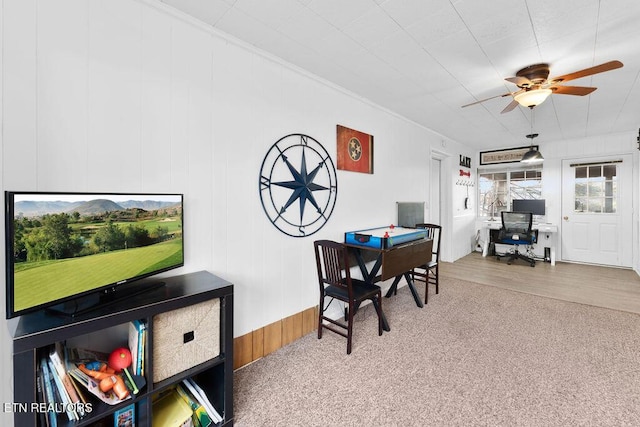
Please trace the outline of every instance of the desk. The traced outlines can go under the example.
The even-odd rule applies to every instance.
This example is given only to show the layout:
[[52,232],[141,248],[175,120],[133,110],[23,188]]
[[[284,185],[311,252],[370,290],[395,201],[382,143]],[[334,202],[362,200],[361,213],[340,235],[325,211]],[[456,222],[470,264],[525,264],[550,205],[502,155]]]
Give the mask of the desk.
[[[398,283],[404,276],[418,308],[424,306],[415,288],[410,272],[414,268],[425,264],[426,260],[431,259],[433,243],[431,239],[420,238],[420,239],[394,246],[388,249],[382,249],[351,243],[344,243],[355,256],[358,265],[365,281],[372,284],[394,278],[394,282],[385,295],[388,299],[397,288]],[[365,259],[368,255],[375,262],[372,268],[368,270]],[[386,319],[383,313],[383,324],[386,331],[390,330]]]
[[[538,236],[536,244],[541,246],[550,248],[550,259],[551,265],[555,265],[558,227],[554,224],[548,223],[534,223],[532,227],[533,230],[538,232]],[[482,247],[483,251],[482,250],[483,257],[487,257],[489,250],[489,245],[492,241],[491,230],[500,230],[502,226],[501,220],[489,221],[482,221],[481,232],[481,239],[484,243]]]

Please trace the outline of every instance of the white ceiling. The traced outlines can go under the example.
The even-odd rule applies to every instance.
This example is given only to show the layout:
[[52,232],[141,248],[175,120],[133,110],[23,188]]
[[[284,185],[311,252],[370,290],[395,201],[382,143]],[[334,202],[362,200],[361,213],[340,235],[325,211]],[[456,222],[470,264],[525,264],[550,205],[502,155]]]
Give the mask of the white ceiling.
[[526,66],[543,62],[550,63],[550,77],[562,75],[613,60],[622,61],[623,68],[571,81],[573,86],[594,86],[599,89],[587,96],[553,95],[534,110],[533,131],[540,134],[537,143],[637,130],[640,126],[640,1],[636,0],[160,0],[220,30],[313,73],[458,142],[480,149],[487,149],[529,144],[524,135],[532,133],[531,114],[528,108],[519,107],[508,113],[500,113],[512,99],[500,97],[466,108],[460,106],[518,89],[515,85],[504,80]]

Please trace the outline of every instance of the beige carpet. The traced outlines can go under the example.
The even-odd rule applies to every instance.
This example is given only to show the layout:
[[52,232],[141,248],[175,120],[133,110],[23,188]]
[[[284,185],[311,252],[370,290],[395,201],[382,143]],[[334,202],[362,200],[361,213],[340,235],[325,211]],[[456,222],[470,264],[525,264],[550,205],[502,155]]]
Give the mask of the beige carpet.
[[320,341],[313,333],[236,372],[234,383],[236,426],[257,426],[640,426],[640,315],[540,297],[444,277],[438,296],[431,289],[429,304],[422,309],[416,306],[407,287],[401,288],[396,296],[382,302],[392,330],[378,337],[375,311],[369,306],[358,312],[352,354],[346,356],[346,339],[327,331]]

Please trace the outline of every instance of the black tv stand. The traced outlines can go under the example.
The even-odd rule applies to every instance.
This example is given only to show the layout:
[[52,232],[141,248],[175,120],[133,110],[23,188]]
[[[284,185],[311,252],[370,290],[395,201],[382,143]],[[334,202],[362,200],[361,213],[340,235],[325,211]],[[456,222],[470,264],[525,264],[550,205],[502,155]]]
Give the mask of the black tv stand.
[[163,281],[150,281],[136,284],[131,284],[107,289],[98,294],[90,295],[78,298],[60,305],[45,309],[48,314],[58,316],[73,318],[79,317],[98,310],[104,307],[109,307],[127,300],[134,297],[148,293],[164,286],[167,283]]
[[[115,405],[106,404],[88,392],[84,395],[93,408],[80,420],[70,422],[65,412],[53,413],[59,427],[83,427],[117,424],[115,412],[130,405],[135,404],[135,423],[137,427],[150,427],[162,421],[155,411],[157,399],[188,377],[200,386],[213,406],[222,417],[222,421],[212,424],[211,427],[230,427],[234,424],[233,398],[233,285],[225,280],[206,271],[201,271],[163,278],[167,285],[157,288],[158,281],[141,283],[156,283],[156,288],[131,297],[103,309],[97,308],[83,317],[53,316],[41,310],[20,317],[13,336],[13,402],[26,410],[13,412],[13,426],[40,427],[46,425],[43,421],[38,410],[46,401],[36,367],[49,352],[52,345],[59,342],[64,346],[87,345],[90,350],[94,342],[110,349],[127,342],[130,321],[138,320],[147,325],[145,343],[143,376],[146,384],[132,398]],[[181,371],[165,378],[153,380],[170,363],[158,348],[159,344],[168,341],[178,329],[168,326],[163,318],[181,318],[184,313],[206,317],[210,320],[213,315],[219,322],[219,327],[206,333],[208,337],[218,337],[219,354],[202,362],[182,364]],[[209,303],[218,299],[219,311],[204,313],[196,308],[202,303]],[[176,344],[176,351],[187,352],[188,348]],[[173,325],[184,325],[183,319]],[[188,330],[192,330],[194,325],[188,325]]]

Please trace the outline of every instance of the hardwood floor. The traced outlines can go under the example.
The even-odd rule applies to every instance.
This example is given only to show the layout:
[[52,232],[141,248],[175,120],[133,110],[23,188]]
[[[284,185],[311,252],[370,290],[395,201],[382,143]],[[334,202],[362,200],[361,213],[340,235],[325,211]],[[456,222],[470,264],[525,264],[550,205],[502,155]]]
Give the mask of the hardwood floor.
[[[539,262],[532,268],[525,261],[515,260],[512,265],[507,265],[504,258],[499,261],[494,257],[484,257],[478,252],[474,252],[452,263],[442,263],[440,269],[441,275],[531,294],[640,314],[640,278],[636,272],[630,269],[625,269],[557,262],[554,267],[549,263]],[[435,291],[431,288],[430,293]]]

